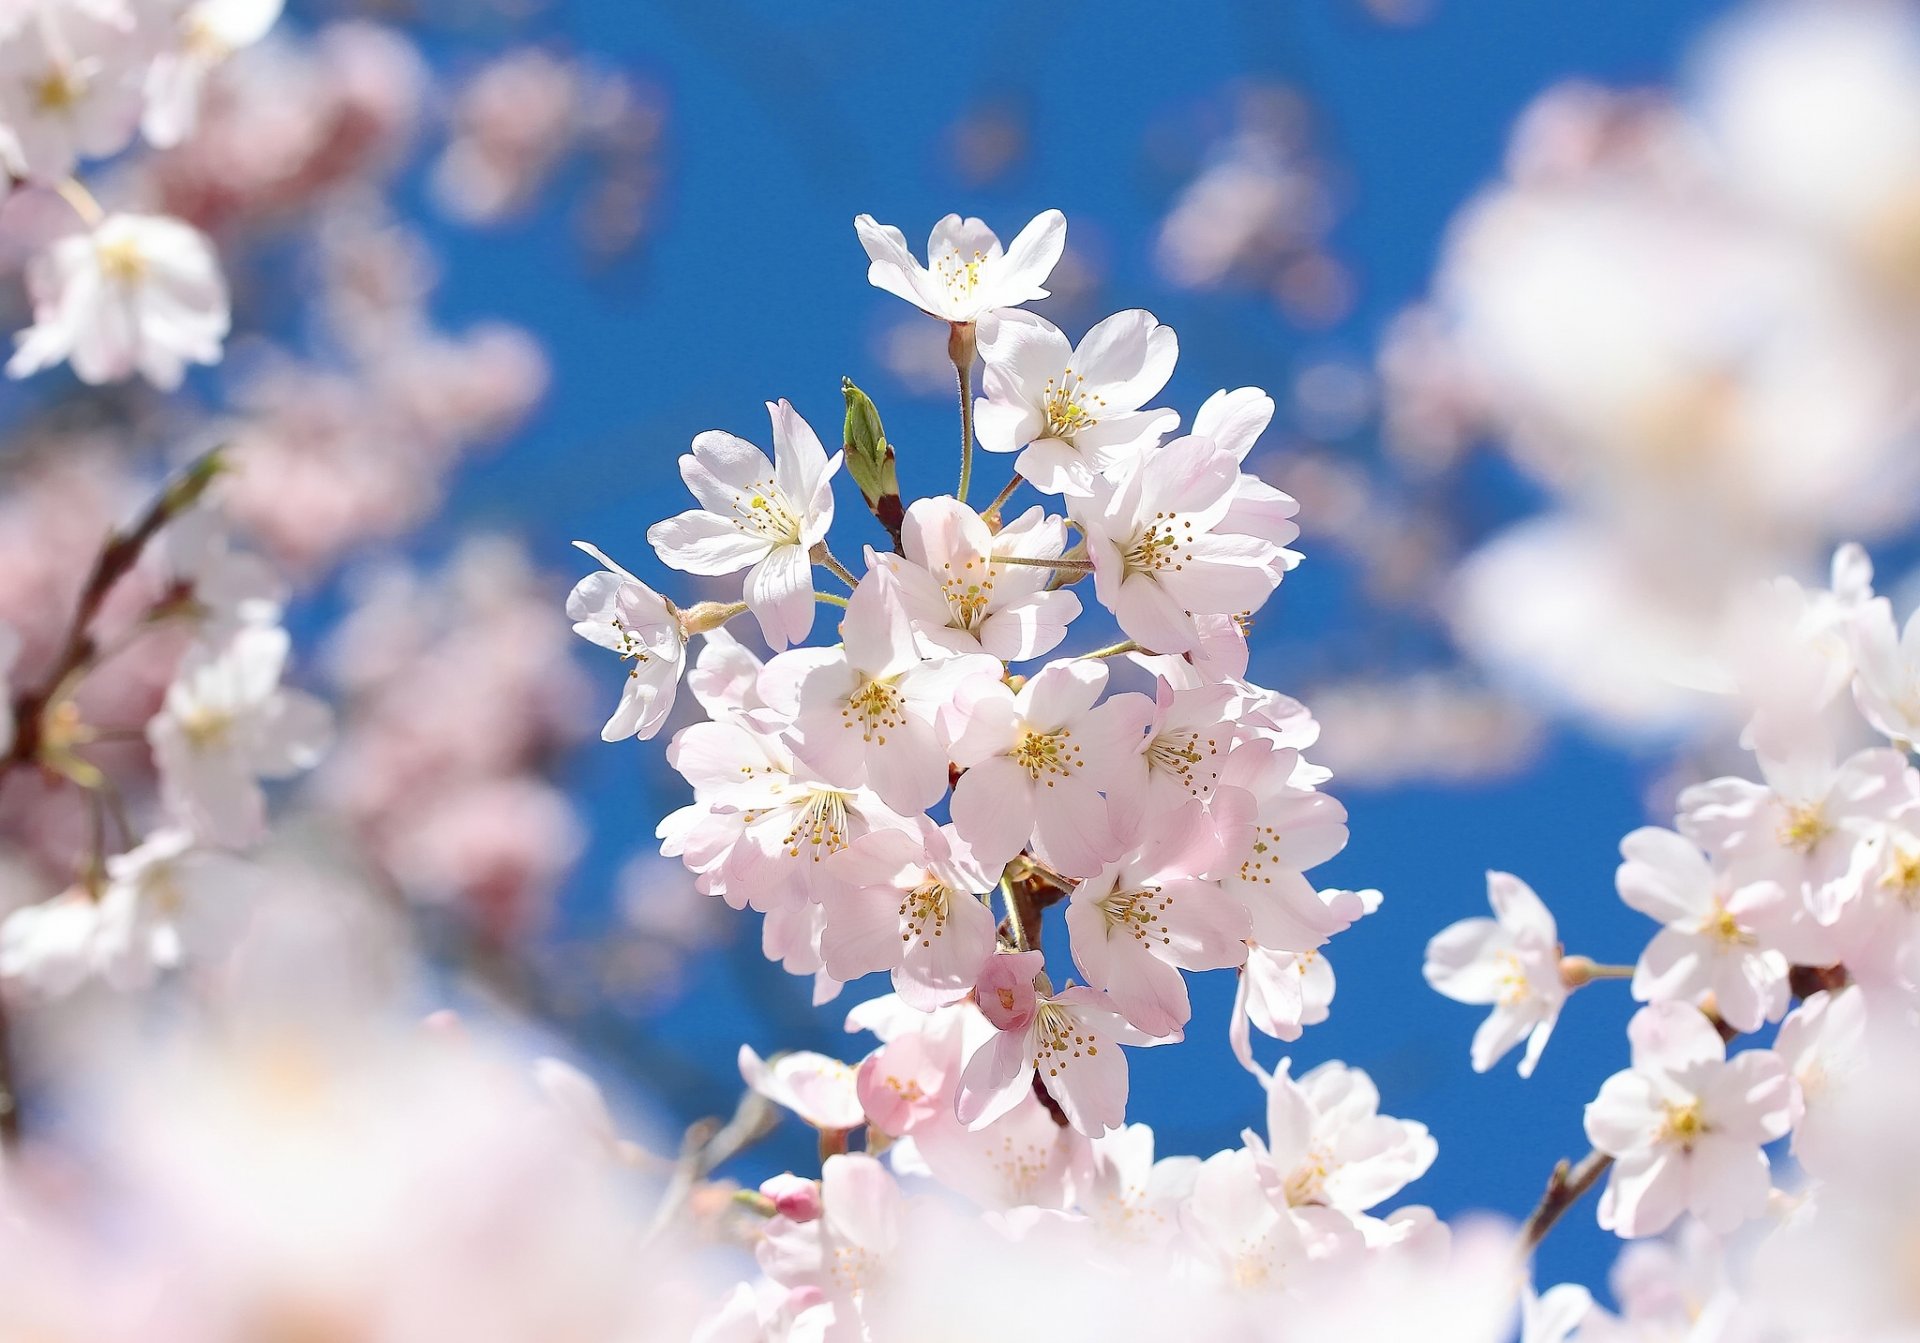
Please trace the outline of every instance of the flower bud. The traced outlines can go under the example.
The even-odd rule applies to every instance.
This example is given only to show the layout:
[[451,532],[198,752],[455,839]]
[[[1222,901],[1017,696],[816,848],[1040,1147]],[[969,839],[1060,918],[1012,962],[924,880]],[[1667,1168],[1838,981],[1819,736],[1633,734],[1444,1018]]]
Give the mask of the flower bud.
[[1037,1008],[1037,997],[1033,980],[1043,961],[1042,952],[999,953],[987,961],[975,988],[976,1002],[981,1011],[996,1028],[1003,1031],[1023,1031],[1030,1025]]
[[871,399],[849,379],[843,378],[843,394],[846,404],[844,439],[846,468],[861,491],[871,511],[898,544],[903,513],[897,478],[894,449],[886,439],[880,417]]
[[784,1173],[770,1178],[760,1185],[759,1194],[768,1200],[775,1212],[797,1223],[811,1222],[819,1217],[821,1210],[820,1187],[817,1181],[801,1177],[791,1173]]

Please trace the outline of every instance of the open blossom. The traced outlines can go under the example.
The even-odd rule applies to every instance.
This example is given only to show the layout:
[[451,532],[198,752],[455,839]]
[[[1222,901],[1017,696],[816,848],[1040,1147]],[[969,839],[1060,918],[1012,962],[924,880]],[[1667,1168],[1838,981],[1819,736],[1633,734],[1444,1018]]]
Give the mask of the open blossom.
[[913,831],[888,829],[873,831],[831,859],[832,874],[846,885],[825,909],[820,951],[828,973],[845,982],[878,970],[890,970],[896,992],[910,1005],[928,1011],[964,997],[994,954],[996,919],[981,897],[995,888],[1001,870],[980,865],[950,826],[937,826],[922,815]]
[[1042,997],[1025,1026],[998,1031],[969,1058],[959,1083],[957,1114],[961,1122],[972,1128],[984,1127],[1031,1095],[1036,1076],[1074,1128],[1092,1138],[1124,1123],[1128,1084],[1127,1064],[1120,1045],[1146,1046],[1167,1042],[1131,1028],[1102,994],[1082,985]]
[[227,287],[207,237],[187,224],[161,216],[118,214],[107,217],[91,230],[62,237],[30,260],[26,274],[34,311],[34,326],[17,336],[17,347],[6,368],[10,377],[23,378],[66,359],[82,381],[95,384],[119,381],[137,372],[163,391],[179,387],[188,363],[217,364],[231,321]]
[[1131,709],[1124,695],[1095,704],[1107,680],[1107,669],[1100,663],[1069,659],[1047,664],[1016,693],[999,680],[975,682],[960,688],[954,714],[961,725],[952,747],[952,761],[966,769],[954,788],[950,811],[957,830],[987,864],[1004,864],[1031,841],[1039,857],[1068,876],[1090,875],[1118,851],[1100,790],[1112,774],[1112,759],[1131,748],[1124,731]]
[[851,1130],[866,1121],[857,1096],[855,1071],[841,1061],[807,1051],[789,1052],[764,1061],[751,1047],[741,1045],[737,1061],[742,1078],[752,1090],[788,1110],[813,1127],[825,1130]]
[[947,215],[934,226],[928,242],[925,266],[912,257],[901,231],[863,214],[855,219],[856,232],[870,260],[869,283],[919,306],[923,311],[952,323],[970,323],[993,311],[1049,296],[1043,285],[1065,249],[1066,220],[1058,210],[1047,210],[1030,222],[1004,251],[998,239],[981,219]]
[[1178,355],[1175,333],[1138,308],[1114,315],[1095,325],[1075,348],[1053,324],[1026,312],[1010,311],[982,320],[979,337],[984,395],[976,404],[974,421],[981,449],[998,453],[1020,452],[1014,469],[1043,493],[1086,493],[1093,478],[1153,447],[1179,422],[1175,411],[1140,409],[1164,387]]
[[1750,1032],[1785,1012],[1788,995],[1788,960],[1771,942],[1790,913],[1785,892],[1772,881],[1736,886],[1713,869],[1694,844],[1672,831],[1644,826],[1621,841],[1624,861],[1617,874],[1618,891],[1624,903],[1666,925],[1641,954],[1632,983],[1633,996],[1643,1002],[1679,1001],[1697,1004],[1710,992],[1718,1014],[1738,1030]]
[[17,11],[0,17],[0,125],[20,173],[40,182],[57,182],[70,176],[80,158],[101,158],[117,153],[130,140],[140,118],[142,95],[137,38],[107,5],[32,3],[9,7]]
[[83,985],[96,969],[95,951],[100,923],[98,903],[86,889],[77,886],[47,900],[13,910],[0,925],[0,977],[11,989],[48,1000],[66,995]]
[[284,0],[194,0],[178,13],[173,41],[156,54],[145,76],[145,107],[140,124],[148,142],[161,148],[178,145],[192,133],[198,123],[201,95],[209,74],[233,54],[261,40],[279,19]]
[[318,699],[280,684],[290,644],[286,631],[277,627],[248,626],[233,633],[221,644],[196,646],[183,660],[160,713],[150,721],[146,732],[160,775],[162,795],[170,810],[195,834],[209,842],[237,848],[258,840],[265,831],[265,800],[259,780],[290,777],[315,765],[332,736],[329,711]]
[[119,989],[138,989],[150,983],[158,972],[175,968],[190,958],[209,958],[222,954],[237,940],[249,910],[248,899],[264,876],[244,859],[196,844],[192,836],[181,829],[155,831],[135,849],[106,860],[107,886],[101,897],[94,950],[95,963],[106,981]]
[[1800,1105],[1794,1124],[1791,1152],[1803,1168],[1816,1177],[1843,1169],[1849,1137],[1844,1121],[1848,1104],[1858,1105],[1862,1084],[1868,1078],[1869,1028],[1867,995],[1859,986],[1815,993],[1807,998],[1782,1022],[1773,1047],[1797,1083]]
[[1493,1010],[1474,1035],[1471,1058],[1475,1072],[1485,1072],[1524,1038],[1528,1045],[1518,1068],[1521,1077],[1530,1077],[1554,1028],[1568,992],[1560,974],[1561,950],[1555,920],[1528,884],[1505,872],[1488,872],[1488,899],[1496,917],[1461,920],[1439,933],[1428,943],[1424,971],[1428,984],[1444,996],[1463,1003],[1492,1005]]
[[[1252,1053],[1251,1027],[1282,1041],[1299,1040],[1304,1027],[1327,1020],[1335,987],[1334,972],[1326,956],[1318,950],[1302,952],[1273,951],[1250,943],[1246,962],[1240,969],[1229,1039],[1236,1059],[1249,1071],[1260,1072]],[[1369,912],[1379,906],[1379,891],[1360,892]]]
[[1050,570],[1040,566],[993,563],[996,555],[1048,560],[1064,554],[1068,538],[1064,519],[1048,516],[1037,506],[992,532],[978,513],[948,495],[918,499],[906,509],[902,530],[902,555],[876,555],[877,563],[894,571],[915,636],[934,647],[957,653],[983,652],[1010,663],[1042,656],[1056,647],[1083,607],[1071,590],[1049,590]]
[[1345,807],[1311,785],[1323,776],[1291,749],[1276,749],[1269,740],[1257,739],[1243,743],[1231,755],[1219,778],[1222,794],[1233,797],[1236,808],[1251,804],[1251,832],[1222,876],[1223,889],[1250,912],[1252,941],[1269,949],[1302,952],[1314,949],[1362,916],[1368,905],[1356,891],[1316,890],[1303,874],[1339,853],[1348,839]]
[[1110,1004],[1136,1028],[1154,1037],[1172,1034],[1184,1027],[1192,1012],[1182,972],[1235,967],[1245,959],[1251,922],[1247,907],[1229,896],[1205,874],[1224,859],[1212,833],[1181,813],[1161,813],[1139,844],[1074,887],[1066,913],[1075,964],[1093,987],[1106,990]]
[[1793,1109],[1794,1085],[1779,1057],[1765,1050],[1748,1050],[1729,1062],[1721,1037],[1703,1014],[1687,1004],[1668,1002],[1641,1008],[1628,1027],[1633,1066],[1610,1077],[1584,1112],[1587,1135],[1596,1148],[1616,1159],[1599,1207],[1599,1225],[1627,1238],[1657,1234],[1688,1211],[1711,1229],[1725,1233],[1763,1212],[1770,1186],[1768,1161],[1761,1147],[1787,1134]]
[[1087,496],[1069,498],[1069,511],[1084,530],[1098,595],[1127,635],[1154,652],[1181,653],[1196,649],[1202,637],[1199,616],[1243,616],[1262,607],[1276,584],[1270,573],[1292,531],[1259,537],[1223,529],[1241,477],[1235,456],[1206,439],[1189,435],[1143,455],[1112,480],[1095,479]]
[[1867,601],[1855,612],[1849,628],[1855,671],[1853,690],[1855,704],[1868,723],[1898,745],[1908,748],[1920,743],[1920,608],[1909,615],[1903,628],[1896,628],[1890,602],[1882,596]]
[[774,440],[774,461],[748,441],[717,430],[700,434],[680,461],[681,476],[702,507],[655,524],[647,535],[662,560],[671,567],[699,575],[723,575],[747,569],[744,597],[769,643],[778,650],[803,640],[812,628],[815,602],[811,550],[826,537],[834,516],[831,479],[841,466],[843,453],[828,457],[813,431],[786,400],[768,404]]
[[1424,1125],[1379,1114],[1379,1093],[1366,1072],[1332,1060],[1294,1079],[1284,1065],[1267,1080],[1267,1140],[1262,1151],[1263,1173],[1275,1195],[1290,1206],[1322,1205],[1349,1214],[1360,1214],[1390,1198],[1426,1172],[1437,1155],[1438,1146]]
[[575,541],[574,545],[606,566],[578,582],[567,599],[567,613],[576,634],[619,655],[630,664],[617,708],[602,729],[602,740],[615,741],[628,737],[651,738],[661,729],[671,711],[685,663],[685,636],[679,617],[663,597],[588,543]]
[[801,1223],[779,1214],[765,1228],[756,1251],[760,1265],[770,1279],[787,1289],[788,1300],[815,1317],[811,1333],[800,1327],[786,1337],[857,1338],[868,1336],[861,1323],[863,1308],[883,1284],[889,1263],[902,1249],[906,1199],[883,1163],[865,1154],[830,1155],[822,1164],[818,1216]]
[[959,684],[974,677],[997,678],[1002,664],[982,653],[921,657],[894,571],[876,565],[862,578],[848,603],[840,628],[842,647],[822,653],[811,650],[784,653],[768,668],[771,677],[781,661],[805,659],[791,731],[795,752],[825,780],[845,786],[869,786],[888,806],[905,815],[933,806],[947,793],[949,741],[942,720]]
[[1768,721],[1754,726],[1754,748],[1765,784],[1730,776],[1692,786],[1680,794],[1678,830],[1705,849],[1736,881],[1777,881],[1791,897],[1802,898],[1819,923],[1830,926],[1859,892],[1850,875],[1857,841],[1881,824],[1920,808],[1920,780],[1899,751],[1883,748],[1865,749],[1837,762],[1822,728]]

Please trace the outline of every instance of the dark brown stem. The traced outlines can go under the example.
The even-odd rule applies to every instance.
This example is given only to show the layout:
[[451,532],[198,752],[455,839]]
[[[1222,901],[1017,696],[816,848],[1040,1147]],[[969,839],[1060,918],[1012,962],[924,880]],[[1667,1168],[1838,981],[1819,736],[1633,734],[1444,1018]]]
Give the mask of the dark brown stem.
[[1522,1258],[1529,1257],[1560,1218],[1604,1176],[1613,1164],[1613,1158],[1595,1149],[1573,1166],[1564,1158],[1556,1166],[1539,1203],[1523,1225],[1518,1244],[1518,1252]]

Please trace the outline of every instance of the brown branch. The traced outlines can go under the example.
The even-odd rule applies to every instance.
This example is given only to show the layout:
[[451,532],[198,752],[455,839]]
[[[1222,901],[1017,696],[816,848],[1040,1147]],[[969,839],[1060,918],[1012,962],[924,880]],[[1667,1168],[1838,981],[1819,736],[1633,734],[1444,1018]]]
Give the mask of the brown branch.
[[1594,1149],[1575,1166],[1563,1158],[1556,1166],[1539,1203],[1523,1225],[1518,1243],[1518,1253],[1523,1258],[1530,1256],[1560,1218],[1604,1176],[1613,1164],[1613,1157]]
[[0,771],[35,760],[41,750],[45,714],[61,699],[73,680],[84,672],[100,651],[91,629],[110,593],[135,567],[151,540],[171,521],[198,501],[222,466],[218,446],[193,461],[163,489],[139,518],[125,530],[110,533],[82,588],[62,649],[40,685],[23,691],[14,700],[15,739],[10,750],[0,758]]

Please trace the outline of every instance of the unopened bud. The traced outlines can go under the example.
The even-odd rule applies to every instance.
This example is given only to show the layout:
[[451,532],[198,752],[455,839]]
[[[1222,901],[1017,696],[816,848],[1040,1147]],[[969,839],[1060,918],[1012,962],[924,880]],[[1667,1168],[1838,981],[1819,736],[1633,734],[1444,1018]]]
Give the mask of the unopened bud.
[[897,541],[903,518],[903,508],[897,479],[895,450],[886,438],[878,412],[870,398],[849,379],[843,378],[843,394],[846,405],[844,440],[846,467],[875,517]]
[[1560,962],[1559,973],[1564,987],[1570,990],[1582,987],[1593,980],[1596,964],[1591,958],[1583,956],[1563,956]]
[[680,624],[685,635],[703,634],[719,628],[748,609],[745,602],[724,603],[713,601],[703,601],[691,607],[679,609]]
[[770,1178],[761,1184],[758,1194],[768,1202],[774,1212],[798,1223],[810,1222],[817,1219],[821,1212],[820,1186],[818,1182],[788,1172]]
[[1004,1031],[1023,1031],[1031,1024],[1037,1007],[1037,997],[1034,981],[1043,959],[1041,952],[996,953],[983,969],[975,988],[975,1001],[980,1010],[997,1029]]

